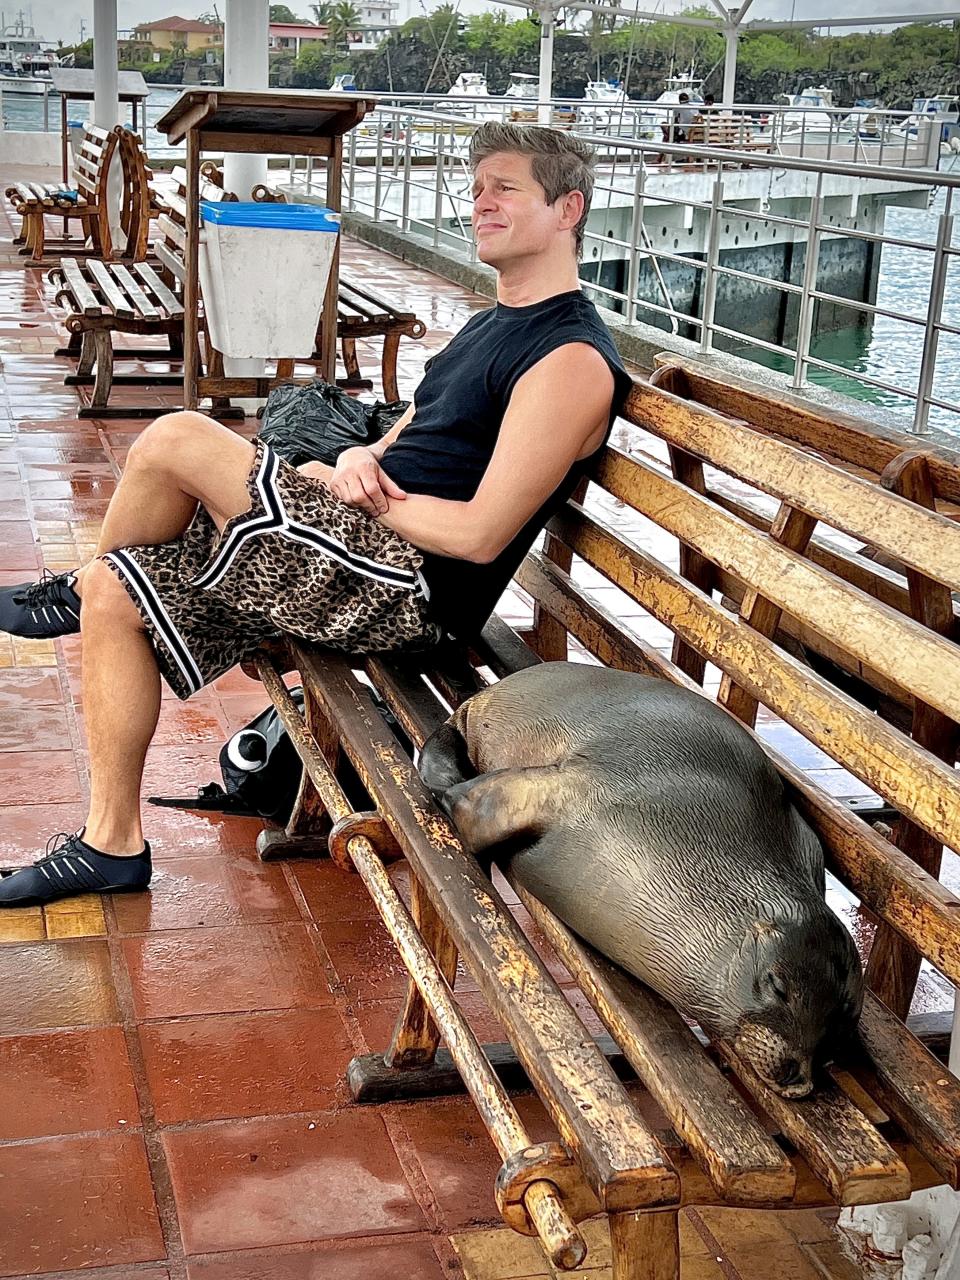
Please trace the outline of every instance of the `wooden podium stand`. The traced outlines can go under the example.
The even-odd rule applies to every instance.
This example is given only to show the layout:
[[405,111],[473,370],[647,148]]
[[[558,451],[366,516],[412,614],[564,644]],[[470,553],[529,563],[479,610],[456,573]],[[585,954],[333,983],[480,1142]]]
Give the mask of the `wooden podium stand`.
[[[273,377],[224,378],[222,356],[206,344],[207,368],[201,364],[199,337],[199,176],[201,152],[277,154],[326,158],[326,205],[337,212],[341,207],[342,139],[375,105],[374,100],[360,95],[291,91],[242,92],[218,89],[186,91],[157,123],[157,130],[166,134],[171,144],[186,141],[186,226],[184,296],[185,318],[184,345],[184,405],[193,410],[204,396],[221,401],[231,396],[263,398],[279,381],[287,381],[292,373],[293,359],[281,360]],[[325,294],[322,315],[321,375],[330,383],[335,379],[339,252],[338,244]],[[291,289],[298,288],[298,281],[290,280]]]

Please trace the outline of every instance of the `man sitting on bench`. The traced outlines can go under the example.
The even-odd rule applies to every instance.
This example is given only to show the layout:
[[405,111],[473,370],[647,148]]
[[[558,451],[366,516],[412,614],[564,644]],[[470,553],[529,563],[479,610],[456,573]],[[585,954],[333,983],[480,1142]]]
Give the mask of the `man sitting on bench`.
[[630,383],[605,325],[579,288],[577,264],[593,187],[593,150],[568,132],[490,122],[479,127],[472,140],[473,224],[479,258],[497,271],[497,305],[473,317],[443,351],[430,358],[410,409],[378,445],[345,450],[334,468],[314,462],[295,470],[260,441],[252,443],[198,412],[171,413],[148,427],[134,444],[103,523],[96,557],[80,569],[0,592],[0,631],[40,639],[83,631],[83,705],[89,744],[91,791],[88,819],[77,834],[52,839],[45,857],[0,879],[0,906],[19,907],[81,893],[144,889],[151,879],[151,856],[141,828],[140,791],[143,762],[159,716],[161,674],[182,699],[214,680],[279,632],[351,653],[428,648],[445,632],[466,637],[480,629],[539,531],[570,494],[606,437]]

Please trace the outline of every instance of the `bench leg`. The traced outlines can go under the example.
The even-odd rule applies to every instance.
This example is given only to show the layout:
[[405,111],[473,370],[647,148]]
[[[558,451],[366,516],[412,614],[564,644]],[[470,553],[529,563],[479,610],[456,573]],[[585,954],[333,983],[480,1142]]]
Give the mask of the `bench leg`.
[[90,335],[93,339],[95,370],[95,382],[91,402],[91,408],[100,409],[107,406],[113,383],[113,352],[111,336],[107,330],[95,330]]
[[41,210],[32,220],[31,234],[28,240],[31,255],[28,261],[28,265],[42,266],[45,247],[45,220]]
[[362,381],[362,376],[356,352],[356,339],[344,337],[341,344],[342,357],[346,374],[346,380],[348,384]]
[[[87,330],[80,335],[80,349],[77,367],[77,376],[88,376],[92,373],[96,360],[96,352],[93,331]],[[71,335],[71,343],[75,335]]]
[[397,380],[397,362],[400,339],[400,333],[388,333],[384,338],[381,369],[384,398],[387,403],[392,403],[399,399]]
[[608,1218],[610,1228],[612,1261],[612,1280],[679,1280],[680,1270],[678,1209],[670,1209],[653,1212],[610,1214]]
[[[408,984],[405,1002],[395,1027],[391,1043],[383,1059],[386,1068],[401,1071],[429,1066],[434,1060],[440,1041],[439,1031],[415,983],[411,980]],[[458,951],[453,939],[417,879],[412,877],[411,912],[423,939],[452,989],[455,982],[458,958]]]
[[[285,828],[264,828],[257,840],[257,852],[263,861],[294,856],[322,857],[327,855],[327,840],[331,827],[330,819],[317,791],[304,770],[292,813]],[[304,692],[304,710],[307,727],[332,769],[336,771],[339,760],[339,735],[315,697],[306,686]]]

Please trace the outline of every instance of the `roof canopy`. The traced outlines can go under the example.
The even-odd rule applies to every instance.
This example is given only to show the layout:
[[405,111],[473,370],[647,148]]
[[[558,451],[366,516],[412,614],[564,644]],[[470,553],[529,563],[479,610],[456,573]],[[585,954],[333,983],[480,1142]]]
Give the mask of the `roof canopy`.
[[[297,144],[305,148],[300,154],[308,154],[310,141],[342,135],[355,126],[376,105],[374,100],[358,93],[344,94],[312,91],[308,93],[295,90],[272,90],[265,92],[243,92],[216,88],[211,90],[193,89],[186,91],[157,122],[156,129],[166,135],[172,144],[182,141],[191,130],[198,130],[203,135],[215,135],[220,140],[242,143],[259,135],[272,135],[272,146],[266,150],[296,154]],[[234,150],[247,150],[241,144]]]
[[[53,88],[65,98],[81,101],[93,101],[95,94],[95,72],[91,69],[52,67],[50,72]],[[118,98],[122,102],[140,101],[148,95],[149,89],[140,71],[118,71]]]
[[874,28],[880,26],[926,21],[960,20],[960,6],[956,0],[799,0],[789,5],[782,0],[745,0],[738,6],[726,0],[709,0],[717,12],[715,16],[691,16],[689,12],[694,0],[655,0],[652,5],[646,0],[638,0],[635,8],[626,0],[615,6],[584,0],[571,0],[565,7],[577,9],[597,9],[607,13],[614,12],[625,18],[672,21],[680,24],[721,30],[735,27],[741,31],[853,26]]

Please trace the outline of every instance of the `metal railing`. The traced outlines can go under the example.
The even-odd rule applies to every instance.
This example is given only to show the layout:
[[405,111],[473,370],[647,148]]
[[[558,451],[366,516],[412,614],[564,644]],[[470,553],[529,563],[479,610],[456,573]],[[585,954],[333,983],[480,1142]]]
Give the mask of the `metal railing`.
[[[960,339],[960,317],[943,314],[955,258],[953,205],[960,174],[812,158],[681,143],[635,141],[607,134],[593,137],[599,160],[581,276],[595,299],[620,312],[628,324],[644,321],[692,338],[703,352],[726,350],[787,370],[795,387],[816,383],[888,404],[895,412],[910,414],[912,429],[921,434],[934,424],[960,432],[960,380],[944,390],[941,385],[954,362],[938,359],[942,339]],[[396,226],[401,232],[476,258],[470,223],[469,137],[479,122],[455,113],[382,106],[346,139],[344,208]],[[820,317],[826,308],[850,316],[850,327],[896,326],[916,348],[915,368],[890,373],[880,366],[852,367],[830,357],[830,331],[821,331]],[[915,278],[929,273],[929,287],[908,305],[878,300],[868,289],[849,295],[830,285],[824,263],[837,247],[862,258],[868,276],[879,253],[881,283],[885,263],[896,252],[919,255]],[[766,337],[753,333],[724,300],[733,289],[744,299],[774,290],[784,310],[795,314],[794,331]],[[763,266],[763,253],[750,253],[762,233],[769,244],[805,246],[803,275],[776,274]],[[895,234],[885,230],[881,206],[899,203],[919,209],[923,234]],[[309,198],[313,187],[312,169],[292,162],[290,184]],[[862,195],[874,202],[874,224],[852,215]],[[745,225],[753,240],[741,246],[737,228]],[[926,212],[936,194],[938,210]]]

